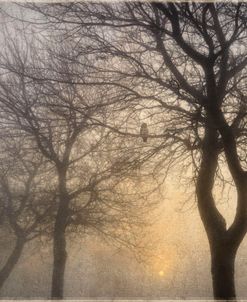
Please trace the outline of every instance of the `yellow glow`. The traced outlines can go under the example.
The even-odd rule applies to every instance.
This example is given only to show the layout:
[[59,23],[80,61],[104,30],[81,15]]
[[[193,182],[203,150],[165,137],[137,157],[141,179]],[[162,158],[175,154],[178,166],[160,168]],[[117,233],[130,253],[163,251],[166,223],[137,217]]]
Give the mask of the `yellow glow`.
[[164,271],[162,270],[160,271],[159,272],[159,276],[162,277],[164,276]]
[[173,270],[175,269],[177,260],[177,256],[175,248],[171,247],[172,246],[162,249],[162,248],[154,250],[155,255],[152,258],[150,265],[151,272],[153,272],[154,276],[158,276],[160,278],[168,278],[173,275],[172,274]]

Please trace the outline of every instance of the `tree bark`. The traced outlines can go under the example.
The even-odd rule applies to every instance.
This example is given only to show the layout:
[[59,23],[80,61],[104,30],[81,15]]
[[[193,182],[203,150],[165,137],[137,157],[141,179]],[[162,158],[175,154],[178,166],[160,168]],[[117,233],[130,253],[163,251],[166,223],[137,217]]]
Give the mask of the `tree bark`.
[[211,253],[211,268],[214,299],[235,299],[236,295],[235,291],[234,274],[234,265],[236,252],[239,245],[234,242],[227,229],[225,220],[218,210],[216,206],[212,191],[213,191],[214,181],[216,171],[218,162],[218,137],[217,130],[212,120],[208,117],[203,143],[202,154],[202,158],[197,181],[197,197],[199,212],[206,231],[209,242]]
[[17,238],[15,246],[10,256],[9,256],[7,261],[3,267],[0,271],[0,290],[8,278],[18,261],[19,260],[23,250],[25,242],[23,239],[19,239]]
[[64,281],[64,275],[67,256],[66,247],[65,229],[63,219],[62,217],[58,217],[55,224],[54,235],[53,251],[54,259],[53,267],[52,284],[52,288],[51,297],[54,299],[62,299],[63,297]]
[[66,247],[66,230],[68,215],[69,197],[66,188],[66,172],[63,171],[59,173],[59,194],[60,196],[59,205],[55,222],[54,231],[53,253],[54,259],[53,265],[52,284],[51,295],[52,299],[62,299],[64,290],[64,276],[67,256]]
[[246,205],[247,197],[246,182],[247,184],[246,172],[242,169],[237,150],[236,139],[231,128],[226,121],[224,115],[221,110],[216,109],[209,114],[212,115],[213,123],[217,128],[221,136],[225,155],[229,170],[234,181],[238,195],[237,200],[237,206],[235,218],[233,223],[228,230],[219,233],[222,240],[221,241],[217,240],[214,241],[214,246],[211,250],[212,262],[212,271],[214,295],[216,299],[235,299],[236,297],[234,277],[234,268],[236,253],[247,231],[247,209]]
[[221,246],[216,248],[211,248],[211,269],[213,285],[213,291],[215,299],[219,299],[230,300],[236,298],[235,283],[234,276],[234,268],[236,252],[230,247],[226,245]]

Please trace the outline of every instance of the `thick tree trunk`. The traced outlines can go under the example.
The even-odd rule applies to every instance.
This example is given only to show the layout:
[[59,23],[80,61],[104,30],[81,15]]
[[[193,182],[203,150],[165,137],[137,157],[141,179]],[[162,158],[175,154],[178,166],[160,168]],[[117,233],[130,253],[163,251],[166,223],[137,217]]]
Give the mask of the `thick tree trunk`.
[[211,248],[211,268],[213,287],[214,299],[222,299],[226,300],[235,299],[236,297],[234,274],[235,257],[237,253],[233,252],[229,252],[232,250],[225,246],[220,247],[222,248],[215,248],[213,251]]
[[10,256],[9,256],[7,261],[3,267],[0,271],[0,289],[1,289],[3,285],[8,278],[18,261],[22,253],[24,247],[25,241],[21,239],[17,239],[15,246]]
[[66,247],[66,229],[68,216],[69,198],[66,188],[66,172],[63,171],[59,175],[59,196],[60,194],[59,206],[56,218],[54,229],[53,255],[54,256],[53,269],[52,282],[51,297],[54,299],[63,299],[64,283],[64,276],[67,256]]
[[233,241],[226,227],[225,220],[218,210],[216,206],[212,191],[213,191],[214,181],[218,159],[218,138],[217,131],[210,118],[206,128],[202,151],[202,159],[197,181],[197,196],[199,212],[207,234],[210,246],[211,254],[211,267],[214,298],[217,299],[224,299],[226,300],[235,299],[236,295],[235,291],[234,274],[234,265],[236,252],[240,242],[237,243]]

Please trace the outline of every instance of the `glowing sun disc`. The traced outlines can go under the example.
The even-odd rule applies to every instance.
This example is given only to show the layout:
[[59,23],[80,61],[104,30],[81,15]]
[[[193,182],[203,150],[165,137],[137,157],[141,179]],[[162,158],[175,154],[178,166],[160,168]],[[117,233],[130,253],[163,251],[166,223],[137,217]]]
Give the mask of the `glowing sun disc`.
[[159,276],[162,277],[164,276],[164,271],[162,270],[160,271],[159,272]]

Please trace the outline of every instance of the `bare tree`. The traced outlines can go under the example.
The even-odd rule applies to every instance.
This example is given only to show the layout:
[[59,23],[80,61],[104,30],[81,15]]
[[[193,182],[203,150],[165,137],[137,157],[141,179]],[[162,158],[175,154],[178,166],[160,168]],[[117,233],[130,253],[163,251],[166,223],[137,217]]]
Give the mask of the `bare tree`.
[[52,217],[56,205],[55,201],[56,195],[44,180],[44,161],[36,155],[31,153],[28,147],[13,136],[10,141],[5,131],[5,142],[1,140],[1,155],[0,178],[0,198],[2,213],[1,218],[1,222],[3,230],[3,236],[14,236],[15,245],[12,251],[8,257],[5,263],[0,270],[0,288],[1,288],[13,270],[20,258],[26,243],[37,238],[49,238],[51,233],[51,227]]
[[[89,70],[71,59],[76,54],[73,49],[74,45],[67,41],[52,42],[47,35],[45,39],[39,37],[32,40],[24,30],[22,37],[15,31],[5,35],[5,48],[2,53],[1,67],[2,72],[0,84],[0,101],[3,114],[1,123],[8,124],[9,129],[13,129],[27,136],[35,142],[33,149],[44,157],[51,164],[55,178],[50,180],[56,183],[58,198],[54,222],[53,243],[53,251],[54,259],[51,297],[56,298],[63,298],[64,275],[67,256],[66,247],[66,234],[71,231],[80,232],[90,230],[96,231],[105,237],[113,239],[116,243],[137,247],[139,238],[133,237],[135,228],[142,228],[148,223],[143,217],[158,204],[156,200],[149,201],[144,194],[123,193],[123,186],[130,186],[132,173],[136,166],[136,158],[140,159],[139,152],[133,151],[134,140],[127,140],[112,135],[111,131],[100,125],[108,118],[109,112],[106,108],[110,94],[112,103],[118,102],[114,99],[115,89],[103,88],[99,91],[92,85],[86,85]],[[90,60],[89,56],[84,56],[84,63]],[[148,190],[152,193],[151,184]],[[31,33],[32,39],[35,34]],[[151,151],[149,156],[154,155]]]
[[[234,264],[237,251],[247,231],[246,150],[246,83],[246,3],[130,3],[120,3],[76,3],[48,5],[32,5],[27,6],[42,14],[46,23],[50,22],[57,35],[73,37],[76,53],[73,59],[81,65],[89,67],[81,59],[84,54],[93,54],[98,56],[98,63],[91,68],[87,82],[103,87],[111,85],[118,91],[119,108],[140,113],[141,108],[147,124],[151,124],[149,139],[163,141],[157,151],[159,155],[166,153],[165,159],[173,163],[193,164],[198,208],[208,237],[212,259],[211,266],[214,295],[217,299],[235,298]],[[217,209],[213,191],[220,160],[227,166],[237,192],[237,206],[235,218],[232,224],[228,227],[223,216]],[[105,124],[108,129],[123,135],[135,136],[126,123]],[[80,43],[81,36],[88,37],[88,43]]]

